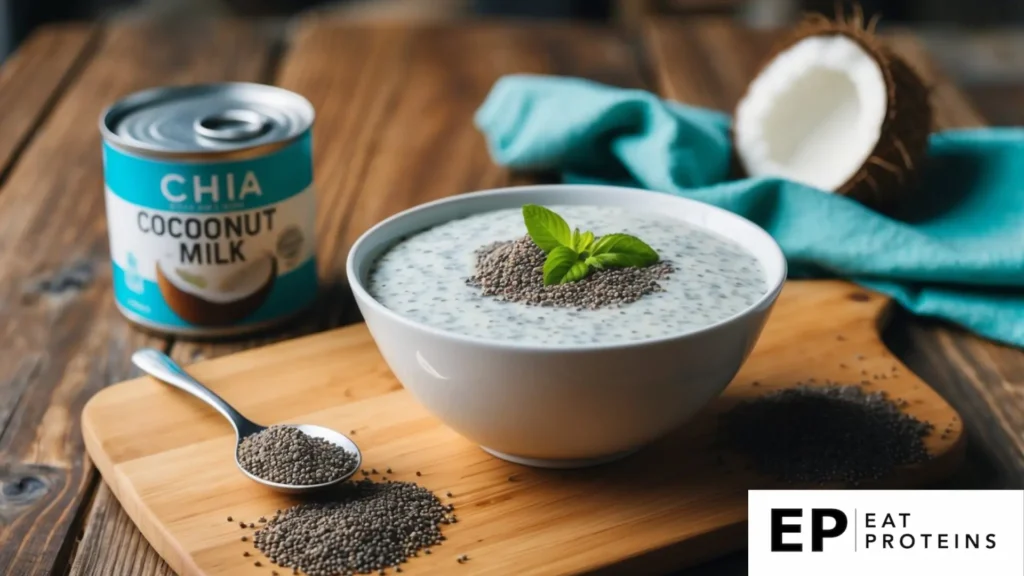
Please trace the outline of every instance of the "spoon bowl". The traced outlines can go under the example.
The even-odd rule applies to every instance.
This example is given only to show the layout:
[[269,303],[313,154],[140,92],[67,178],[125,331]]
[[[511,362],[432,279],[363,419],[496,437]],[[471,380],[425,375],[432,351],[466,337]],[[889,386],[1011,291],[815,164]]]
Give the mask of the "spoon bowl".
[[235,432],[236,440],[234,452],[236,465],[240,471],[252,480],[276,491],[288,494],[306,494],[326,489],[338,485],[352,477],[362,467],[362,455],[357,445],[347,436],[334,430],[317,425],[305,424],[284,424],[293,427],[310,436],[323,439],[353,454],[355,459],[349,471],[344,475],[330,482],[308,485],[283,484],[269,481],[252,474],[244,468],[238,460],[238,449],[243,439],[267,429],[245,417],[220,397],[190,375],[179,365],[167,355],[155,349],[147,348],[136,351],[132,356],[132,362],[143,371],[155,378],[190,394],[208,404],[222,414],[231,424]]
[[[342,448],[355,455],[356,459],[351,469],[343,478],[324,483],[309,485],[294,485],[277,483],[262,479],[246,470],[238,460],[238,446],[245,437],[240,438],[236,441],[235,456],[235,462],[239,469],[252,480],[285,494],[297,494],[326,489],[336,485],[350,478],[361,466],[362,459],[361,454],[357,446],[349,437],[336,431],[322,426],[307,424],[290,425],[285,423],[285,426],[293,427],[312,437],[320,438]],[[259,432],[267,428],[261,426]]]

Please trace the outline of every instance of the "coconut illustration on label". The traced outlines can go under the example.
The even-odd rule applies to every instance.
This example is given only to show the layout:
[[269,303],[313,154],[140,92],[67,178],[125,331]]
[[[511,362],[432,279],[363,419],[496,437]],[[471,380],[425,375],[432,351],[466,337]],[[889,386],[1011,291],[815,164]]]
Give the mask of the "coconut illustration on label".
[[216,279],[205,277],[201,271],[184,269],[172,262],[162,261],[156,264],[156,275],[161,294],[170,308],[183,319],[198,326],[223,326],[239,322],[260,308],[272,290],[277,274],[277,259],[270,253],[256,257],[237,267],[225,276]]

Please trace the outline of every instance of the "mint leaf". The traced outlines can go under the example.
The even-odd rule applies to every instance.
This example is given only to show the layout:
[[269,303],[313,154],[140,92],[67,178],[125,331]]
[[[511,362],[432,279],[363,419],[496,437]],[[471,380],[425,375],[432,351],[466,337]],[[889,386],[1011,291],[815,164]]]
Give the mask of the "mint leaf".
[[579,281],[587,276],[589,272],[590,266],[583,261],[577,260],[572,266],[568,272],[563,278],[560,283],[566,283]]
[[[659,258],[658,254],[648,245],[636,237],[625,234],[610,234],[601,237],[593,246],[590,254],[606,266],[646,266],[657,262]],[[600,258],[607,255],[614,255],[614,257]]]
[[552,285],[562,283],[568,276],[576,263],[580,260],[578,254],[570,248],[563,246],[558,246],[549,252],[543,267],[543,275],[544,285]]
[[522,207],[523,218],[530,238],[547,255],[543,267],[543,283],[547,286],[583,280],[593,269],[602,269],[610,267],[643,267],[656,263],[659,259],[657,252],[638,238],[625,234],[609,234],[597,239],[591,231],[581,232],[579,228],[571,229],[563,218],[551,210],[538,205],[529,204]]
[[654,263],[641,256],[631,254],[615,253],[606,253],[588,258],[588,261],[595,261],[600,265],[595,267],[603,268],[644,267]]
[[588,251],[591,247],[593,243],[594,239],[594,235],[591,231],[586,231],[580,238],[578,242],[574,242],[574,249],[579,253],[583,253]]
[[572,234],[568,225],[562,217],[549,209],[536,205],[524,205],[522,210],[525,224],[530,237],[537,246],[546,253],[550,253],[559,246],[571,249],[573,245]]

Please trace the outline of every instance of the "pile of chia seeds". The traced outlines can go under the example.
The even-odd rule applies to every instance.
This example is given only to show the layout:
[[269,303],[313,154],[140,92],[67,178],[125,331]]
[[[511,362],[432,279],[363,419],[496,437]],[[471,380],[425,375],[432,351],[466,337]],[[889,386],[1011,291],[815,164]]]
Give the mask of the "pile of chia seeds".
[[422,551],[430,555],[430,548],[444,541],[440,526],[454,521],[453,506],[445,506],[427,489],[410,482],[375,482],[365,479],[346,486],[329,501],[306,502],[281,512],[256,531],[253,538],[253,545],[275,564],[312,576],[327,576],[378,573],[383,575],[389,567],[401,573],[401,564]]
[[517,240],[492,244],[476,251],[476,273],[466,281],[468,285],[480,288],[484,295],[507,301],[539,306],[553,306],[592,310],[609,306],[618,306],[633,302],[644,296],[661,290],[658,280],[666,279],[673,269],[670,263],[663,261],[644,268],[635,267],[595,270],[586,278],[577,282],[548,286],[543,284],[543,267],[546,255],[528,236]]
[[311,436],[292,426],[273,426],[256,434],[244,438],[238,449],[238,461],[244,469],[253,475],[271,482],[293,485],[313,485],[331,482],[347,475],[356,463],[355,455],[326,440]]
[[750,458],[757,470],[787,482],[824,484],[834,482],[853,484],[880,479],[890,474],[898,467],[923,462],[929,458],[923,440],[934,427],[903,412],[881,392],[866,393],[857,385],[834,385],[815,387],[802,385],[773,392],[740,404],[722,416],[721,440],[725,446]]

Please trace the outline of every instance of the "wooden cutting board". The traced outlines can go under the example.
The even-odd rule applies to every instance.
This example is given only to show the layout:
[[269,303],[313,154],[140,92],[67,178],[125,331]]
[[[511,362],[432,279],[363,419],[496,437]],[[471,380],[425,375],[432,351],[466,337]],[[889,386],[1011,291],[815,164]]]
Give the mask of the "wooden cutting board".
[[[951,473],[963,458],[962,425],[956,412],[937,394],[891,356],[877,335],[890,301],[840,281],[789,281],[750,360],[721,397],[695,420],[667,438],[614,465],[575,471],[538,470],[511,464],[489,456],[422,410],[390,373],[363,324],[195,364],[189,370],[251,418],[262,423],[297,422],[318,424],[353,432],[364,453],[365,468],[392,469],[389,479],[418,481],[455,505],[459,523],[444,528],[448,540],[431,555],[413,558],[402,570],[409,575],[480,574],[656,573],[688,565],[746,545],[746,489],[774,485],[752,473],[738,457],[717,453],[711,445],[717,414],[740,400],[801,382],[867,383],[868,390],[883,390],[910,403],[905,410],[937,427],[925,442],[933,458],[925,464],[905,469],[884,485],[903,486],[932,482]],[[83,413],[83,433],[90,456],[132,519],[172,568],[185,575],[271,575],[267,560],[241,539],[238,520],[254,521],[294,502],[251,483],[234,467],[232,429],[217,413],[187,395],[146,377],[105,388],[88,403]],[[464,566],[455,562],[464,553],[471,558]]]

